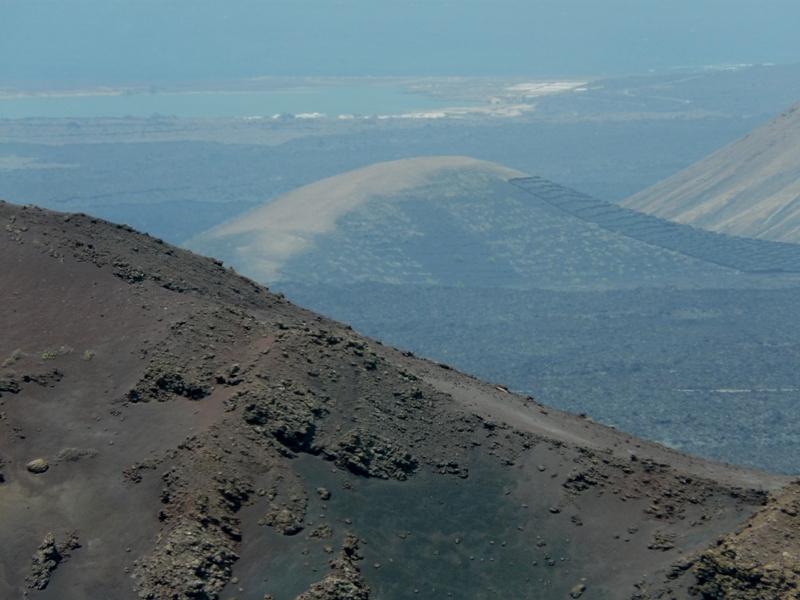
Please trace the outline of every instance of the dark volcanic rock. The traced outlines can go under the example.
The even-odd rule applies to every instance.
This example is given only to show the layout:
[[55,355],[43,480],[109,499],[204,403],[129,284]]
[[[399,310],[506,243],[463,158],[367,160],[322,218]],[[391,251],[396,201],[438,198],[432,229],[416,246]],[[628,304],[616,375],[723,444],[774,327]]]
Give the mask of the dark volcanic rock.
[[43,590],[48,586],[52,574],[58,567],[62,563],[68,559],[74,550],[80,548],[80,544],[77,535],[73,533],[61,544],[56,544],[54,533],[48,533],[32,558],[30,574],[26,580],[27,585],[30,589]]
[[324,409],[311,393],[296,389],[290,390],[281,385],[276,391],[262,388],[241,396],[246,400],[254,400],[246,405],[243,414],[246,422],[257,427],[259,431],[266,432],[293,451],[312,451],[317,419],[324,415]]
[[17,394],[20,390],[20,386],[18,381],[12,376],[8,375],[0,376],[0,398],[2,398],[4,394]]
[[701,554],[694,567],[697,582],[693,591],[705,600],[786,600],[800,597],[800,539],[798,532],[800,508],[800,481],[778,495],[773,496],[764,510],[757,514],[739,531],[726,537],[716,546]]
[[199,400],[211,394],[211,386],[197,379],[191,368],[178,366],[167,363],[159,363],[151,366],[139,382],[136,387],[128,392],[127,399],[132,402],[146,402],[151,400],[162,401],[168,400],[175,396],[179,396],[192,400]]
[[339,557],[331,562],[331,573],[319,582],[314,584],[305,592],[297,596],[295,600],[370,600],[370,590],[364,581],[357,564],[363,558],[359,553],[359,541],[355,536],[348,534],[345,540]]
[[405,480],[418,469],[418,462],[409,452],[380,436],[360,430],[354,430],[345,435],[339,442],[336,451],[336,463],[358,475],[388,479]]
[[165,506],[160,516],[165,526],[153,551],[138,562],[134,575],[140,597],[154,600],[164,598],[215,598],[231,578],[232,566],[239,557],[238,550],[241,534],[236,514],[249,496],[249,486],[221,475],[210,476],[206,488],[210,490],[209,495],[196,496],[188,489],[187,482],[197,475],[177,466],[162,476],[166,485],[162,491],[162,502]]
[[222,523],[211,520],[204,523],[197,519],[187,518],[176,524],[167,534],[156,552],[139,565],[136,575],[140,598],[156,600],[166,598],[215,598],[231,578],[232,565],[238,558],[234,542],[224,528]]

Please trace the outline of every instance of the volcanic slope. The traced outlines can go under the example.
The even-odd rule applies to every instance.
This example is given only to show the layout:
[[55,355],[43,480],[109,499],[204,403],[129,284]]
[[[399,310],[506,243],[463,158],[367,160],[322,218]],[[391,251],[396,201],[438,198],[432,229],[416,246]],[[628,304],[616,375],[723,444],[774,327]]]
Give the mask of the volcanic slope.
[[214,261],[97,219],[1,203],[0,212],[1,331],[0,430],[0,598],[84,598],[397,599],[410,598],[687,598],[693,588],[711,598],[784,598],[798,591],[798,492],[787,479],[702,461],[572,416],[356,335],[350,328],[296,307]]
[[686,169],[624,200],[623,206],[671,220],[728,234],[800,244],[800,154],[796,151],[800,140],[800,105],[796,105],[783,114],[737,141],[721,149]]
[[305,186],[187,242],[188,248],[221,258],[262,282],[288,281],[335,284],[369,281],[388,283],[486,287],[570,289],[613,289],[660,285],[737,285],[748,278],[741,274],[768,271],[800,272],[800,249],[794,246],[723,236],[641,214],[589,197],[551,182],[466,157],[422,157],[377,164]]

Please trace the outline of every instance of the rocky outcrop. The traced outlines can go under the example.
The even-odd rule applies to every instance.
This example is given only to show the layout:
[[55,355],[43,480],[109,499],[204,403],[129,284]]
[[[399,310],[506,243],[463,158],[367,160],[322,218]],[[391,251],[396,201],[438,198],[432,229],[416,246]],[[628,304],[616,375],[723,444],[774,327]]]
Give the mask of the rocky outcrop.
[[182,519],[167,534],[154,553],[139,565],[137,571],[139,598],[151,600],[166,598],[215,598],[231,578],[232,566],[239,557],[229,521],[191,515]]
[[193,400],[199,400],[211,394],[211,385],[202,379],[209,379],[209,374],[203,377],[196,373],[197,369],[186,365],[179,365],[169,361],[157,361],[151,365],[134,388],[127,393],[127,400],[132,402],[165,401],[177,396]]
[[704,600],[790,600],[800,597],[800,517],[800,482],[796,482],[779,495],[771,498],[766,508],[752,517],[740,531],[721,540],[717,546],[703,553],[697,561],[694,568],[697,581],[694,591]]
[[305,592],[297,596],[295,600],[370,600],[370,590],[364,581],[357,564],[362,558],[359,552],[359,541],[354,535],[348,535],[345,540],[339,557],[331,561],[331,573],[320,581],[314,584]]
[[20,385],[16,378],[10,375],[2,375],[0,378],[0,398],[2,398],[4,394],[15,394],[19,393],[20,389]]
[[361,430],[354,430],[345,435],[339,442],[336,452],[336,464],[358,475],[388,479],[405,480],[418,469],[418,462],[408,451],[377,435]]
[[307,496],[300,481],[295,481],[284,486],[283,494],[274,489],[267,496],[270,501],[269,508],[263,520],[263,524],[273,527],[279,534],[290,536],[303,531],[308,503]]
[[44,590],[48,585],[52,575],[59,565],[68,559],[73,551],[81,547],[76,533],[71,533],[63,543],[58,544],[53,533],[47,533],[43,541],[32,558],[30,574],[26,580],[27,587],[36,590]]
[[325,411],[312,392],[284,385],[280,385],[277,389],[260,388],[244,394],[243,398],[248,401],[243,412],[245,421],[255,427],[257,431],[273,436],[279,442],[294,452],[314,452],[313,444],[316,428],[316,420],[324,415]]
[[187,469],[175,468],[166,472],[162,478],[165,483],[161,496],[164,506],[159,517],[165,526],[152,553],[137,562],[134,576],[140,597],[153,600],[165,598],[215,598],[231,578],[233,564],[239,557],[238,550],[241,534],[236,514],[249,496],[249,488],[241,482],[219,475],[214,476],[208,481],[209,495],[197,497],[187,493],[187,479],[193,476]]

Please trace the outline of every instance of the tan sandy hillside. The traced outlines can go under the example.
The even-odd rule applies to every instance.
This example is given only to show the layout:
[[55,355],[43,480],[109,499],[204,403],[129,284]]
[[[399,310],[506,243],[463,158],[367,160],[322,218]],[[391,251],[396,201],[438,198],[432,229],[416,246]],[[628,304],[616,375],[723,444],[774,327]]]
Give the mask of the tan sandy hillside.
[[368,202],[401,194],[405,191],[419,187],[443,174],[460,173],[502,181],[523,175],[519,172],[500,165],[463,156],[424,156],[379,163],[332,177],[301,187],[226,223],[221,224],[187,242],[186,246],[211,255],[234,256],[251,267],[246,272],[262,281],[273,281],[288,259],[311,248],[316,237],[334,230],[338,220]]
[[728,234],[778,241],[800,243],[800,105],[796,105],[772,121],[688,168],[661,182],[624,200],[623,206],[668,219]]

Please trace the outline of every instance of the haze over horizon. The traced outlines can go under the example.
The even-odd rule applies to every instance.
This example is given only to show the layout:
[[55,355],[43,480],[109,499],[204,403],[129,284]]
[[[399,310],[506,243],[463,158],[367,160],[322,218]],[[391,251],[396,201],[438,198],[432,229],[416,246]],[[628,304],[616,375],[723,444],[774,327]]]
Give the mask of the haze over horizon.
[[0,9],[0,86],[77,84],[200,81],[272,75],[378,76],[423,75],[570,77],[625,75],[673,68],[731,64],[800,63],[795,24],[800,21],[800,3],[789,0],[770,0],[766,2],[707,0],[701,3],[677,0],[663,2],[620,0],[598,3],[585,0],[498,0],[488,12],[485,3],[474,0],[435,0],[377,4],[365,0],[237,1],[225,3],[145,0],[138,2],[83,0],[72,2],[3,0]]
[[0,575],[0,599],[231,600],[564,600],[800,600],[800,83],[800,0],[0,0]]

